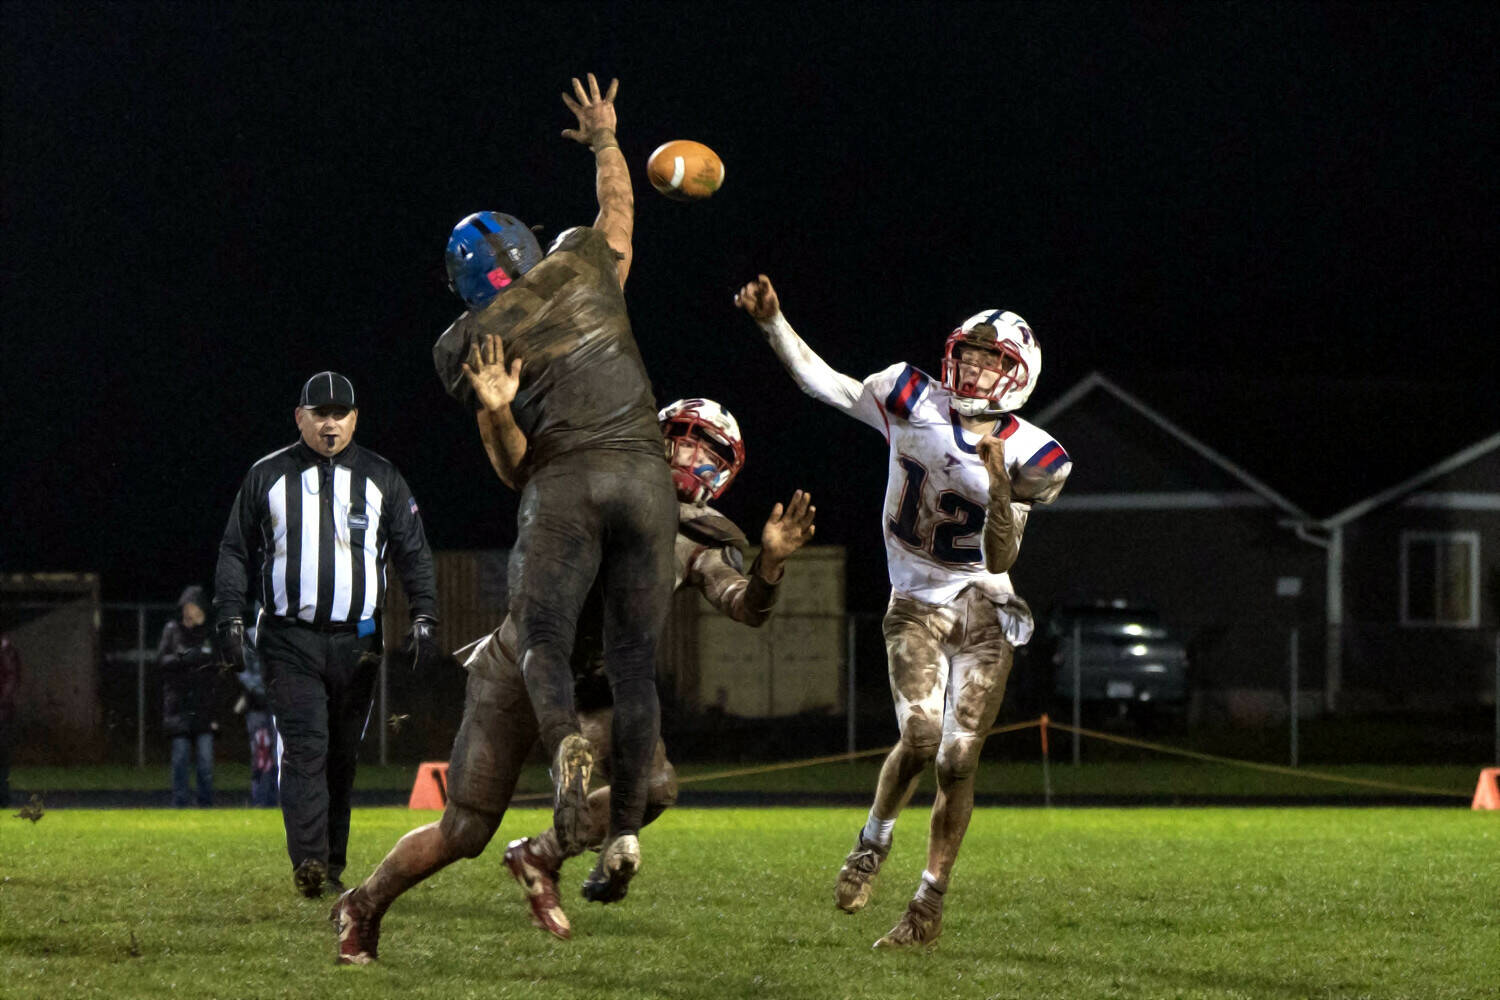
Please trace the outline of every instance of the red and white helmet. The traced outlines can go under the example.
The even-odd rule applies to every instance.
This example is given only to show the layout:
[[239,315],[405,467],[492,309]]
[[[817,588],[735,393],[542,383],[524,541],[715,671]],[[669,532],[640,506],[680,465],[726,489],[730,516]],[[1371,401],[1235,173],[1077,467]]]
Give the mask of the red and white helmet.
[[[1025,403],[1035,386],[1041,370],[1041,353],[1038,340],[1024,319],[1015,313],[999,310],[986,310],[972,316],[950,334],[946,343],[942,368],[942,384],[953,394],[953,408],[965,416],[1005,413],[1018,409]],[[961,373],[957,352],[968,346],[977,347],[994,353],[994,363],[981,365],[965,364]],[[980,389],[983,371],[995,372],[997,378],[987,390]]]
[[[679,498],[688,503],[706,503],[721,496],[744,464],[745,450],[737,422],[731,413],[715,401],[701,398],[674,401],[659,412],[658,416],[667,446],[667,457]],[[679,442],[687,442],[697,447],[685,449],[677,447]]]

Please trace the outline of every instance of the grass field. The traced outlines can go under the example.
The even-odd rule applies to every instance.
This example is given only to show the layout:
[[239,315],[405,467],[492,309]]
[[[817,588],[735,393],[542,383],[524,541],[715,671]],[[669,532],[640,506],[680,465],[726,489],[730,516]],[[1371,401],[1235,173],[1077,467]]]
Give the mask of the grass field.
[[[964,998],[1475,998],[1500,996],[1500,814],[1453,809],[989,809],[977,811],[951,888],[941,946],[930,955],[872,952],[869,945],[896,920],[923,867],[924,817],[907,813],[873,904],[854,917],[831,906],[832,876],[864,814],[858,809],[674,809],[645,833],[645,865],[625,904],[603,907],[576,900],[582,859],[563,873],[576,938],[563,944],[532,928],[496,849],[441,873],[400,900],[385,920],[381,963],[368,968],[336,968],[326,903],[293,894],[276,811],[53,810],[37,823],[0,817],[0,995],[19,998],[182,996],[199,997]],[[435,814],[384,808],[356,810],[349,876],[368,872],[400,834]],[[507,816],[496,845],[546,822],[539,810],[519,810]]]

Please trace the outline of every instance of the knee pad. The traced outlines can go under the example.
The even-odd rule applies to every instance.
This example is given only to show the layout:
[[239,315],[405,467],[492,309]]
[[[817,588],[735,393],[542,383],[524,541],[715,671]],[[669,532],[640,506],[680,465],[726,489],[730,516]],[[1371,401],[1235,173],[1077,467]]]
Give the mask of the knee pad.
[[936,768],[939,779],[943,781],[961,781],[973,777],[977,770],[983,742],[980,737],[970,734],[952,736],[942,744],[937,755]]
[[653,810],[658,814],[676,803],[678,792],[678,783],[675,768],[668,763],[652,773],[648,796],[648,815]]
[[940,723],[922,714],[910,713],[902,718],[900,728],[900,742],[906,749],[927,759],[932,758],[938,751],[942,735]]
[[441,819],[440,828],[445,840],[463,858],[473,858],[479,856],[493,837],[500,823],[500,816],[491,816],[454,803],[450,801]]

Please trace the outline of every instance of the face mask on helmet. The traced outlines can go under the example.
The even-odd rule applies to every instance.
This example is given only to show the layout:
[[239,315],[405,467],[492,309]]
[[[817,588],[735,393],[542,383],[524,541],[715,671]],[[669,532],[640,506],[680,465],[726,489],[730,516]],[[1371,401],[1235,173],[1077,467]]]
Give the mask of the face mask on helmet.
[[942,384],[953,394],[952,407],[965,416],[997,415],[1020,408],[1034,389],[1041,370],[1041,351],[1035,335],[1020,316],[1006,311],[988,310],[972,316],[950,334],[945,347],[942,369]]
[[534,233],[516,218],[500,213],[485,211],[468,216],[454,228],[446,249],[445,260],[450,286],[470,307],[478,308],[487,304],[514,281],[541,261],[543,253]]
[[732,414],[714,401],[703,399],[688,399],[675,402],[660,411],[658,416],[666,442],[666,453],[679,499],[689,503],[705,503],[722,495],[745,462],[745,450],[737,422]]

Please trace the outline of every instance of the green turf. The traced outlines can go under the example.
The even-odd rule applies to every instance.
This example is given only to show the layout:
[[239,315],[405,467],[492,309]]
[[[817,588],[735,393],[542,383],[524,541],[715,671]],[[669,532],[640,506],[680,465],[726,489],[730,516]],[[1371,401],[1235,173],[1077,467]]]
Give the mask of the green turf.
[[[369,968],[335,968],[327,905],[293,895],[276,812],[52,810],[36,824],[5,817],[0,825],[0,993],[15,998],[183,996],[189,997],[924,998],[1471,998],[1500,996],[1500,815],[1460,809],[1318,809],[980,810],[975,816],[948,901],[942,944],[933,954],[877,954],[869,946],[898,916],[922,869],[924,821],[916,812],[904,818],[875,899],[866,912],[848,917],[831,906],[831,879],[863,815],[859,809],[674,810],[645,832],[643,870],[624,904],[602,908],[575,899],[582,859],[563,873],[576,939],[562,944],[532,928],[495,850],[441,873],[400,900],[386,918],[381,963]],[[355,812],[350,875],[368,871],[402,832],[434,815],[386,807]],[[532,809],[507,816],[496,842],[534,830],[546,817]]]
[[[1050,767],[1053,790],[1056,795],[1141,795],[1169,802],[1172,797],[1214,795],[1256,797],[1401,795],[1406,788],[1431,794],[1435,804],[1465,803],[1473,794],[1480,765],[1326,765],[1305,767],[1291,774],[1238,765],[1146,757],[1139,761],[1087,762],[1077,767],[1059,760]],[[791,769],[754,763],[691,763],[678,766],[685,790],[868,794],[873,789],[880,764],[877,758]],[[10,782],[17,792],[170,788],[167,768],[108,765],[75,767],[16,767]],[[977,790],[984,794],[1040,796],[1045,788],[1041,764],[987,760],[979,771]],[[367,790],[410,791],[416,771],[416,765],[361,765],[356,787]],[[216,766],[215,787],[227,799],[248,794],[248,769],[244,764],[223,763]],[[521,794],[542,792],[550,788],[544,766],[537,764],[525,770],[518,789]],[[758,767],[776,768],[702,781],[728,771],[753,771]],[[1342,779],[1328,782],[1319,776]]]

